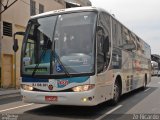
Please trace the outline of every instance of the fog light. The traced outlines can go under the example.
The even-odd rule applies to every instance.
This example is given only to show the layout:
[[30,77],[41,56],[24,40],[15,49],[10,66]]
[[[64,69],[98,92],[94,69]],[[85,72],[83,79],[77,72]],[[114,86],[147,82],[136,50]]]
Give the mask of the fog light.
[[87,98],[82,98],[82,102],[86,102],[87,100]]

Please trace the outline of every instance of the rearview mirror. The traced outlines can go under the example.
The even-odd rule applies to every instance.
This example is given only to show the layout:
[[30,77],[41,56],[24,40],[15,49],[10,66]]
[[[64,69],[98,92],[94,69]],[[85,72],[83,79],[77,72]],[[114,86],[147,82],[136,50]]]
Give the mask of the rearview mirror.
[[18,44],[18,40],[16,39],[14,39],[14,40],[13,48],[14,52],[18,52],[17,51],[19,47]]
[[25,33],[23,32],[17,32],[14,34],[13,41],[13,51],[16,52],[17,52],[18,48],[19,48],[18,44],[18,40],[15,38],[17,34],[18,35],[24,36]]

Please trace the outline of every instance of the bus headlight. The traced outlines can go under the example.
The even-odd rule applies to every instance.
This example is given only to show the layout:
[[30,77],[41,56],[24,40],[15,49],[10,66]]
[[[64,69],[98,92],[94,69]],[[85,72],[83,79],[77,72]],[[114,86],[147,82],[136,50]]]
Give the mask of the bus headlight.
[[33,87],[29,85],[25,85],[23,84],[22,83],[21,88],[28,91],[32,91],[33,89]]
[[79,92],[88,91],[94,88],[96,86],[93,84],[88,84],[90,85],[77,86],[72,88],[73,91],[75,92]]

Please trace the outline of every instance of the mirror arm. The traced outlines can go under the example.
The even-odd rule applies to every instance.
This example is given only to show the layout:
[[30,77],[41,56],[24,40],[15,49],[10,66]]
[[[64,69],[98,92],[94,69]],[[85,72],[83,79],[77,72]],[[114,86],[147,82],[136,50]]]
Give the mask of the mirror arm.
[[20,35],[24,36],[25,34],[25,32],[16,32],[15,34],[14,32],[13,38],[15,41],[15,37],[16,35]]

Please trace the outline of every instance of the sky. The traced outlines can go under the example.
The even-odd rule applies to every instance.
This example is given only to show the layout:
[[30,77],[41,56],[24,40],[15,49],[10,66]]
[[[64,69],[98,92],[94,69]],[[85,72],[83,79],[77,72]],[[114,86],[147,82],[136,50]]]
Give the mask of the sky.
[[151,46],[151,50],[152,54],[156,54],[160,55],[160,0],[89,0],[92,2],[92,6],[99,7],[104,9],[110,13],[115,15],[116,18],[128,28],[145,41]]

